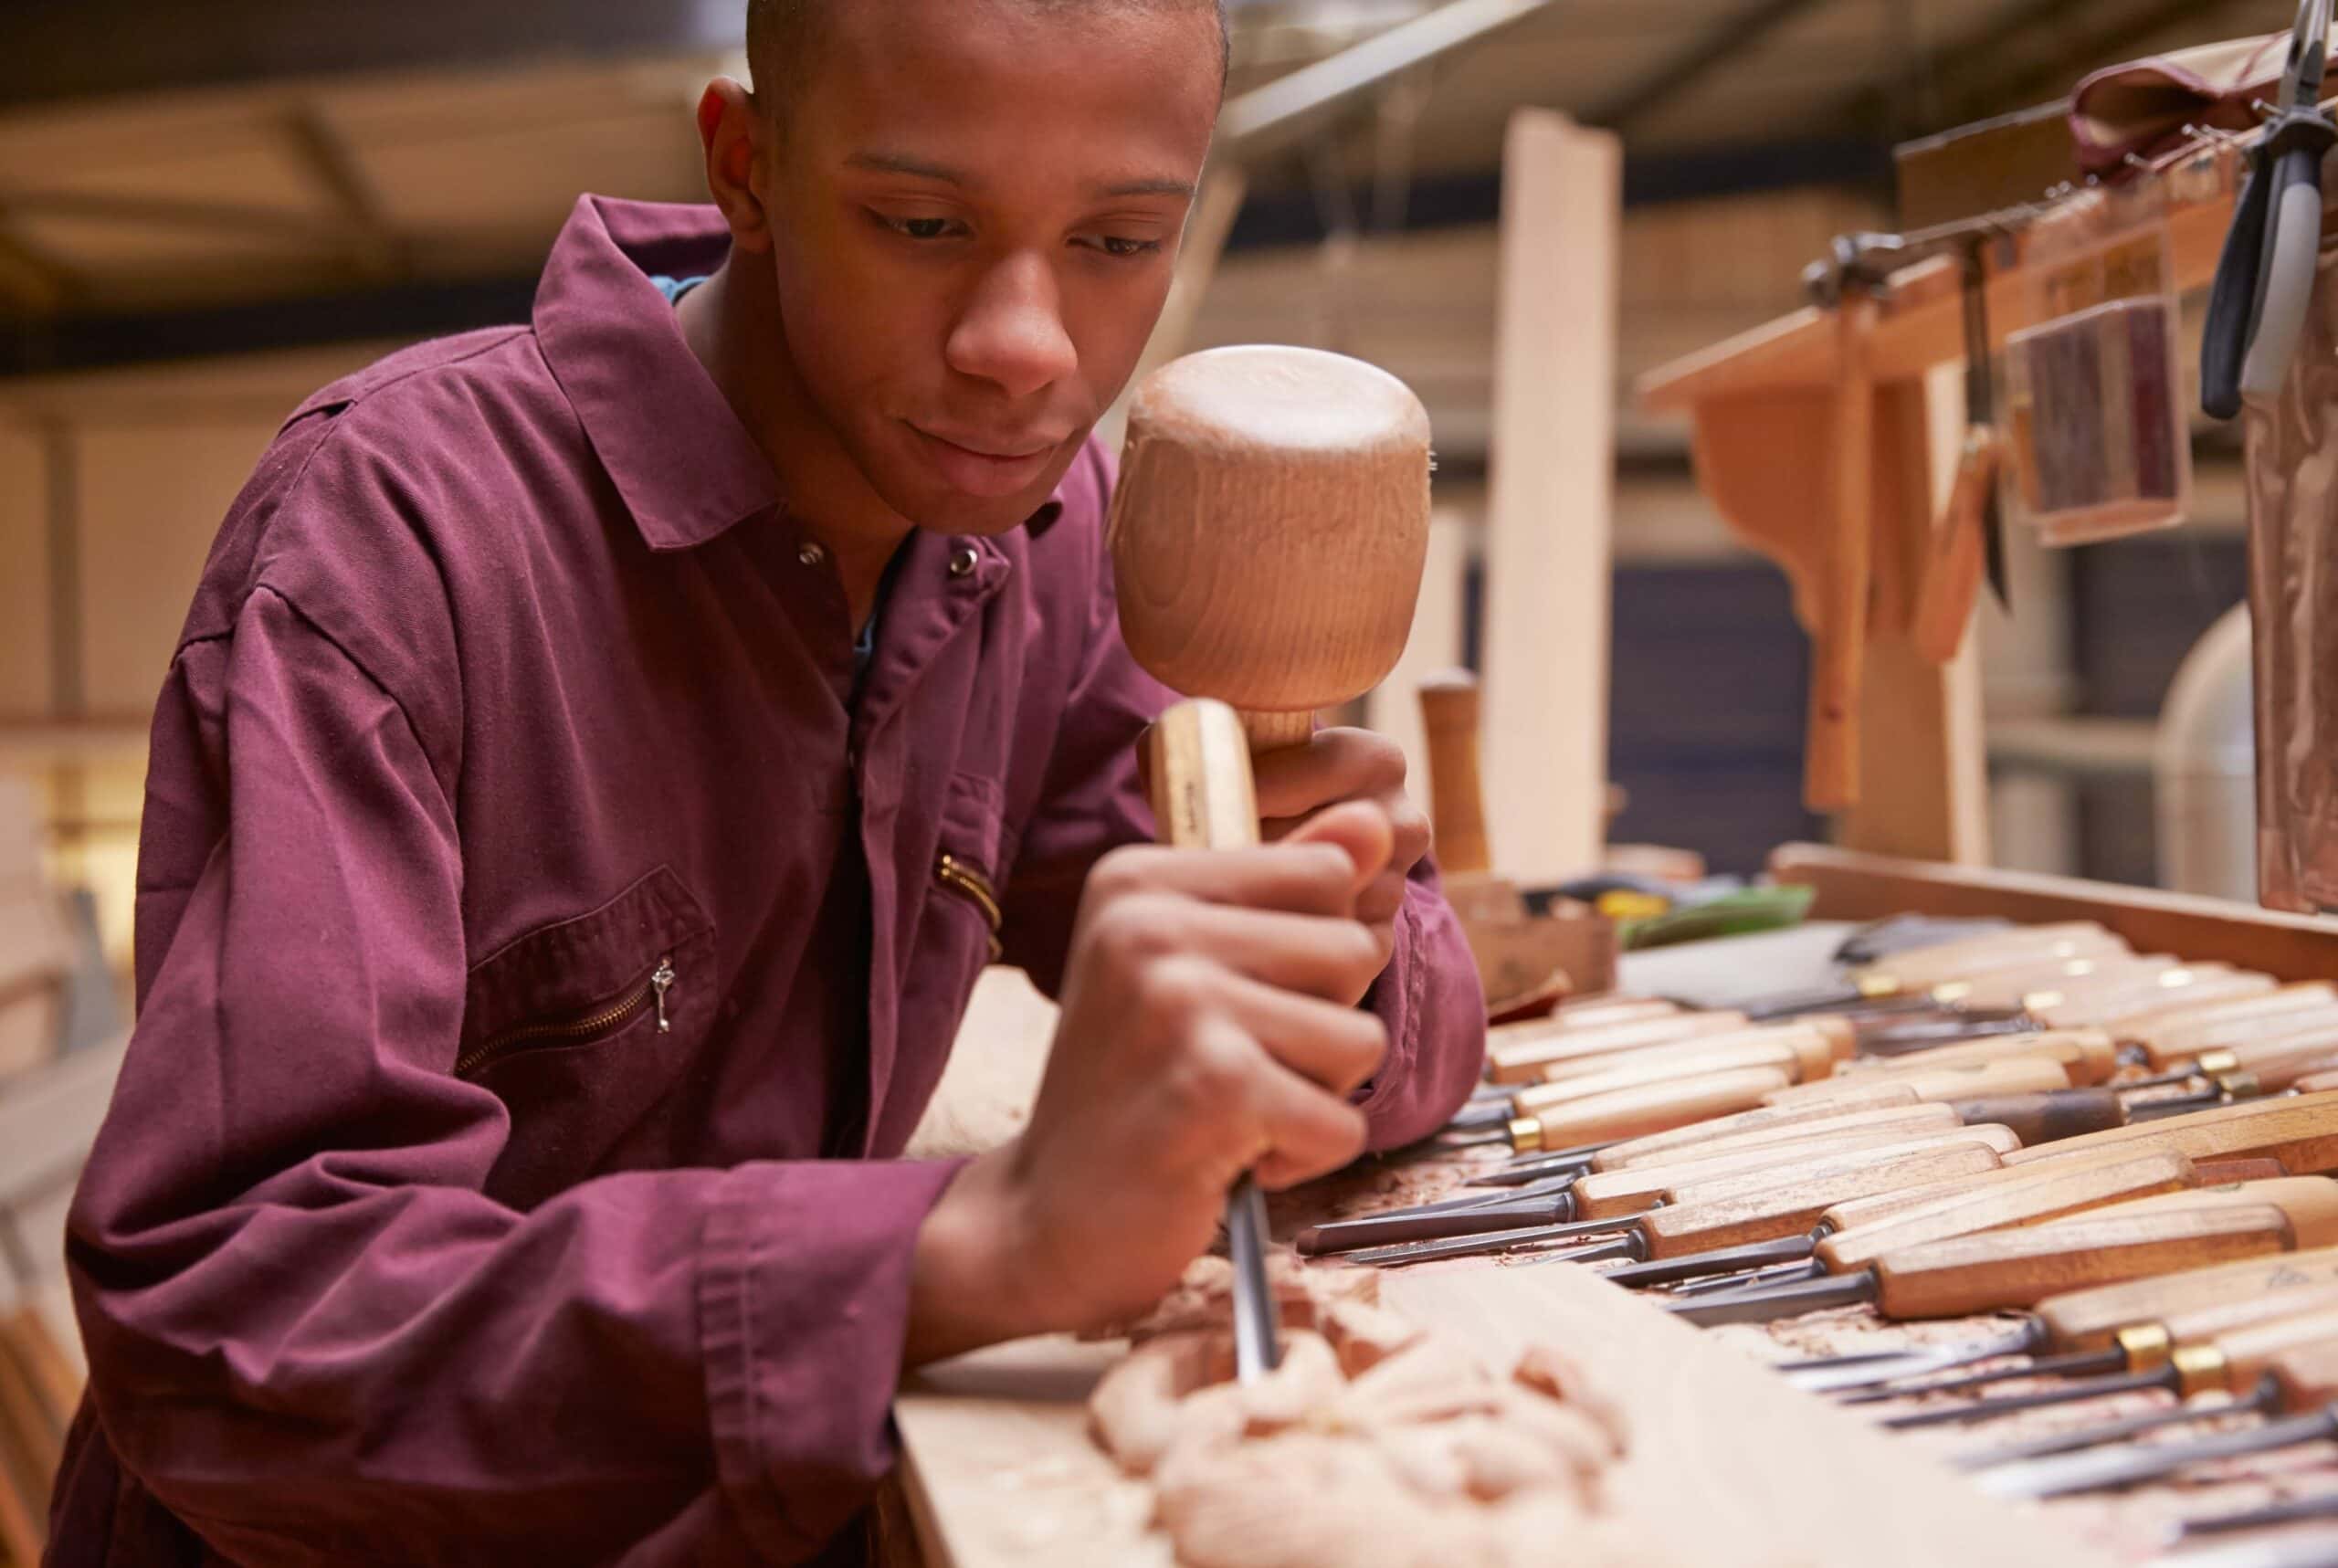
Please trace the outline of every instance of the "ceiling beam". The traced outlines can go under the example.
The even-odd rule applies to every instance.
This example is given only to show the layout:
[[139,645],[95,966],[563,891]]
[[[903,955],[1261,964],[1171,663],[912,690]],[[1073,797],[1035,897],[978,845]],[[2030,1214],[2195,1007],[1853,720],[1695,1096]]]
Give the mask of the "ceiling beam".
[[396,4],[321,4],[317,0],[205,0],[198,9],[178,0],[6,0],[8,47],[0,50],[0,108],[360,73],[486,68],[544,58],[600,59],[738,49],[742,40],[743,5],[690,0],[396,0]]
[[295,106],[285,118],[284,128],[299,161],[349,227],[353,257],[360,272],[374,281],[386,281],[411,273],[410,249],[391,221],[385,203],[349,142],[312,102]]
[[1690,43],[1669,54],[1661,63],[1579,117],[1586,123],[1627,132],[1632,123],[1681,95],[1724,63],[1742,65],[1748,47],[1821,5],[1827,0],[1762,0],[1698,35]]

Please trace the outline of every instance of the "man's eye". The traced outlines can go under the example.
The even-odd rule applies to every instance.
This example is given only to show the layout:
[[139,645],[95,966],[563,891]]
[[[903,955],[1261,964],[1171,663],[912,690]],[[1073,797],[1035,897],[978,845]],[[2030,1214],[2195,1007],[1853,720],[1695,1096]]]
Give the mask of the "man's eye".
[[1160,241],[1106,236],[1099,237],[1094,243],[1096,247],[1115,258],[1131,258],[1157,253],[1161,248]]
[[897,217],[872,212],[871,216],[881,226],[912,240],[930,241],[950,237],[953,227],[953,219],[938,216]]

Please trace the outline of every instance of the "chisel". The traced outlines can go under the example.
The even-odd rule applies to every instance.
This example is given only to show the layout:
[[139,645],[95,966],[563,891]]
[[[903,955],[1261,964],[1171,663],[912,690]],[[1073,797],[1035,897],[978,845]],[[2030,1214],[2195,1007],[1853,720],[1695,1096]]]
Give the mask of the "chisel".
[[2062,1063],[2071,1083],[2087,1087],[2106,1082],[2122,1067],[2117,1042],[2106,1032],[2090,1029],[2022,1032],[1946,1045],[1885,1058],[1854,1056],[1833,1068],[1838,1078],[1868,1079],[1881,1075],[2035,1057],[2049,1058]]
[[1617,1140],[1684,1126],[1760,1105],[1771,1092],[1790,1087],[1792,1079],[1777,1068],[1748,1068],[1715,1073],[1690,1079],[1643,1085],[1598,1094],[1531,1115],[1513,1118],[1504,1127],[1480,1131],[1440,1135],[1440,1141],[1453,1147],[1507,1142],[1514,1152],[1525,1154]]
[[1760,1104],[1740,1112],[1699,1119],[1664,1131],[1635,1137],[1600,1140],[1553,1152],[1536,1152],[1469,1179],[1469,1185],[1515,1186],[1570,1171],[1617,1169],[1645,1160],[1675,1158],[1681,1150],[1710,1145],[1715,1151],[1732,1141],[1801,1136],[1800,1124],[1819,1123],[1848,1124],[1849,1118],[1929,1104],[2006,1097],[2020,1099],[2065,1089],[2068,1072],[2048,1062],[2018,1060],[1966,1067],[1847,1086],[1839,1093],[1804,1103]]
[[2338,1060],[2338,1016],[2316,1016],[2291,1029],[2263,1028],[2254,1037],[2201,1050],[2184,1071],[2189,1075],[2217,1079],[2245,1074],[2254,1080],[2259,1093],[2282,1089]]
[[2329,982],[2309,982],[2280,986],[2246,997],[2227,999],[2148,1020],[2116,1020],[2124,1028],[2120,1038],[2137,1047],[2148,1066],[2164,1067],[2204,1050],[2288,1026],[2272,1022],[2299,1015],[2338,1010],[2338,986]]
[[[2322,1180],[2311,1198],[2290,1188],[2282,1182],[2247,1184],[2221,1193],[2184,1194],[2189,1206],[2130,1215],[2123,1205],[2036,1226],[1963,1236],[1894,1250],[1855,1272],[1762,1290],[1679,1303],[1671,1310],[1699,1326],[1765,1321],[1830,1308],[1867,1304],[1890,1318],[1945,1318],[2027,1308],[2060,1290],[2150,1277],[2268,1253],[2291,1251],[2338,1240],[2338,1183]],[[2283,1190],[2261,1200],[2253,1189],[2273,1187]]]
[[1925,1105],[1859,1119],[1859,1125],[1711,1152],[1690,1149],[1680,1159],[1615,1171],[1554,1178],[1510,1196],[1481,1195],[1475,1200],[1427,1205],[1311,1226],[1296,1237],[1297,1250],[1310,1256],[1512,1229],[1566,1226],[1578,1221],[1613,1221],[1659,1206],[1683,1183],[1766,1169],[1789,1168],[1814,1156],[1882,1147],[1954,1132],[1965,1124],[1947,1105]]
[[[1897,1247],[2047,1221],[2191,1185],[2197,1178],[2192,1161],[2173,1151],[2146,1149],[2103,1153],[2060,1165],[2009,1167],[1929,1192],[1920,1189],[1861,1198],[1830,1207],[1804,1235],[1619,1268],[1607,1277],[1627,1287],[1667,1285],[1705,1275],[1807,1260],[1802,1280],[1852,1273]],[[1784,1286],[1797,1277],[1790,1275],[1769,1282]]]
[[1911,1066],[1901,1070],[1833,1077],[1812,1083],[1786,1085],[1769,1092],[1764,1102],[1775,1106],[1880,1104],[1893,1102],[1897,1089],[1908,1089],[1919,1100],[1969,1098],[1981,1093],[2029,1093],[2072,1087],[2071,1070],[2051,1055],[1936,1067]]
[[[2265,1530],[2293,1523],[2328,1520],[2338,1515],[2338,1492],[2327,1492],[2307,1497],[2291,1499],[2260,1508],[2183,1521],[2177,1527],[2178,1537],[2187,1540]],[[2186,1412],[2192,1419],[2200,1419],[2205,1413],[2223,1417],[2239,1407],[2226,1407],[2208,1413]],[[2173,1563],[2190,1564],[2206,1560],[2196,1553],[2165,1560]],[[2330,1537],[2322,1537],[2324,1551],[2338,1552],[2338,1542]],[[2269,1381],[2262,1386],[2277,1394],[2280,1384]],[[2324,1561],[2338,1561],[2337,1555]]]
[[2024,1009],[2017,1007],[1968,1009],[1928,1007],[1893,1015],[1852,1018],[1858,1058],[1882,1059],[1964,1041],[2038,1032],[2040,1024]]
[[2196,1463],[2267,1452],[2303,1443],[2338,1438],[2338,1342],[2327,1339],[2275,1358],[2264,1374],[2273,1386],[2250,1403],[2263,1408],[2294,1413],[2251,1427],[2189,1441],[2148,1443],[2091,1449],[1985,1469],[1975,1478],[1985,1490],[2002,1497],[2040,1499],[2124,1487],[2165,1477]]
[[1499,1085],[1533,1081],[1550,1063],[1616,1055],[1695,1039],[1741,1033],[1756,1026],[1742,1014],[1682,1012],[1593,1028],[1539,1033],[1526,1032],[1498,1041],[1489,1040],[1487,1079]]
[[[1256,845],[1260,834],[1247,738],[1235,710],[1213,699],[1181,700],[1162,714],[1146,738],[1150,793],[1162,842],[1181,848],[1210,849]],[[1225,1223],[1232,1268],[1232,1312],[1237,1378],[1246,1384],[1275,1372],[1280,1358],[1275,1302],[1269,1289],[1264,1256],[1268,1223],[1263,1195],[1250,1172],[1237,1177],[1228,1195]]]
[[1579,1236],[1590,1228],[1614,1229],[1616,1240],[1559,1255],[1568,1261],[1641,1260],[1805,1231],[1824,1210],[1847,1197],[1975,1174],[1998,1168],[2004,1153],[2017,1145],[2012,1134],[2001,1127],[1983,1126],[1907,1143],[1811,1157],[1783,1172],[1778,1167],[1682,1184],[1671,1189],[1672,1204],[1615,1220],[1385,1247],[1349,1255],[1351,1261],[1387,1266],[1511,1251]]
[[2058,925],[2023,928],[1895,953],[1888,962],[1857,970],[1841,984],[1769,994],[1737,1004],[1739,1009],[1755,1017],[1779,1017],[1903,996],[1997,970],[2129,951],[2125,942],[2094,922],[2069,922]]
[[1848,1037],[1819,1030],[1791,1026],[1677,1044],[1624,1055],[1554,1065],[1555,1078],[1514,1087],[1502,1098],[1486,1097],[1457,1114],[1448,1127],[1460,1131],[1505,1125],[1512,1119],[1606,1092],[1656,1083],[1682,1080],[1741,1068],[1777,1068],[1795,1083],[1824,1078],[1831,1070]]
[[1811,1392],[1827,1392],[1931,1374],[1988,1361],[2048,1353],[2074,1353],[2106,1349],[2125,1331],[2220,1305],[2237,1299],[2280,1295],[2338,1284],[2338,1246],[2306,1249],[2270,1259],[2256,1257],[2168,1275],[2062,1292],[2040,1301],[2017,1329],[1975,1341],[1901,1351],[1824,1358],[1785,1364],[1778,1369],[1796,1386]]
[[2044,993],[2025,997],[2024,1005],[2043,1022],[2058,1026],[2097,1025],[2158,1015],[2176,1005],[2254,995],[2275,990],[2279,983],[2267,974],[2233,970],[2219,963],[2184,964],[2097,985],[2065,989],[2059,1001]]
[[[2172,1344],[2139,1353],[2160,1355],[2157,1363],[2091,1377],[2075,1377],[2061,1386],[2036,1392],[1994,1397],[1900,1415],[1880,1423],[1889,1430],[1981,1423],[2006,1415],[2130,1393],[2164,1390],[2185,1401],[2202,1394],[2242,1395],[2251,1389],[2275,1356],[2338,1337],[2338,1297],[2326,1290],[2300,1294],[2297,1311],[2209,1333],[2178,1334]],[[2128,1359],[2120,1346],[2101,1355],[2115,1365]],[[2291,1179],[2326,1183],[2326,1177]]]

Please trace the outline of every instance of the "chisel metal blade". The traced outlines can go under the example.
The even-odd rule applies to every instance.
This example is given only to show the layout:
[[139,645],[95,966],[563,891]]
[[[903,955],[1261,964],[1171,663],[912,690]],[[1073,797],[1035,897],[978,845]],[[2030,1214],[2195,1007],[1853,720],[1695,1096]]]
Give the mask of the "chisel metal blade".
[[1564,1192],[1474,1204],[1448,1209],[1401,1211],[1307,1227],[1296,1237],[1296,1249],[1304,1256],[1352,1253],[1371,1248],[1451,1237],[1480,1236],[1500,1231],[1546,1227],[1571,1222],[1575,1209],[1571,1194]]
[[1919,1017],[1857,1028],[1857,1054],[1866,1057],[1888,1058],[1907,1055],[1956,1041],[2036,1032],[2043,1026],[2024,1009],[1977,1010],[1948,1013],[1937,1017]]
[[1697,1298],[1667,1307],[1675,1315],[1699,1327],[1743,1322],[1765,1322],[1814,1311],[1869,1303],[1875,1300],[1876,1281],[1872,1272],[1862,1270],[1857,1273],[1793,1283],[1773,1289],[1733,1293],[1711,1299]]
[[2265,1423],[2261,1426],[2183,1443],[2153,1443],[2090,1450],[1990,1469],[1978,1474],[1977,1482],[1987,1493],[2006,1498],[2042,1499],[2122,1488],[2166,1476],[2195,1463],[2267,1452],[2308,1442],[2338,1437],[2338,1407],[2328,1406],[2309,1413]]
[[1600,1145],[1563,1151],[1515,1160],[1505,1165],[1470,1178],[1469,1186],[1515,1186],[1559,1174],[1580,1174],[1592,1169],[1595,1155],[1606,1145]]
[[2006,1382],[2033,1377],[2087,1377],[2122,1373],[2127,1366],[2126,1352],[2117,1347],[2038,1358],[2011,1367],[1996,1368],[1933,1384],[1897,1379],[1882,1386],[1863,1387],[1837,1401],[1839,1405],[1854,1406],[1924,1394],[1965,1392]]
[[1799,1236],[1708,1251],[1672,1258],[1660,1258],[1612,1270],[1605,1277],[1611,1281],[1632,1288],[1672,1284],[1710,1275],[1735,1273],[1753,1268],[1807,1259],[1815,1244],[1808,1236]]
[[2012,1332],[1991,1339],[1868,1356],[1830,1358],[1794,1364],[1782,1369],[1796,1387],[1813,1393],[1835,1392],[1912,1377],[1926,1376],[1985,1361],[2033,1353],[2046,1342],[2044,1325],[2034,1318]]
[[1879,1424],[1887,1430],[1911,1430],[1948,1425],[1973,1424],[2019,1412],[2045,1408],[2118,1394],[2173,1387],[2175,1379],[2165,1368],[2087,1379],[2059,1388],[2031,1394],[2008,1395],[1909,1413],[1886,1419]]
[[2260,1530],[2303,1521],[2338,1518],[2338,1492],[2291,1500],[2253,1510],[2185,1521],[2178,1527],[2179,1537],[2192,1539]]
[[2164,1568],[2338,1568],[2338,1531],[2324,1530],[2258,1541],[2229,1542],[2172,1554],[2154,1560]]
[[2248,1400],[2206,1405],[2186,1405],[2041,1436],[1958,1455],[1949,1460],[1954,1468],[1970,1472],[2122,1442],[2137,1436],[2172,1426],[2238,1415],[2270,1414],[2279,1405],[2279,1385],[2268,1378]]
[[1753,1270],[1743,1274],[1713,1276],[1682,1282],[1673,1292],[1676,1299],[1702,1294],[1707,1295],[1759,1289],[1802,1279],[1818,1278],[1825,1270],[1813,1260],[1806,1259]]
[[1612,1220],[1544,1226],[1368,1248],[1345,1254],[1346,1260],[1354,1264],[1386,1267],[1508,1252],[1615,1230],[1630,1222]]

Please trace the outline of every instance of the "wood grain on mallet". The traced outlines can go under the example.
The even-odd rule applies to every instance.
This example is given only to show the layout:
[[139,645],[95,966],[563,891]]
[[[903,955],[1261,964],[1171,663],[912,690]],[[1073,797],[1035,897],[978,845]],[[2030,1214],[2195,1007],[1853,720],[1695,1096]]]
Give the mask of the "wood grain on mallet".
[[1176,691],[1222,700],[1241,711],[1255,750],[1305,741],[1318,710],[1341,706],[1378,684],[1402,654],[1417,596],[1427,537],[1430,427],[1425,409],[1403,382],[1364,363],[1317,350],[1260,345],[1210,350],[1173,362],[1144,380],[1132,405],[1128,439],[1108,525],[1122,635],[1134,659]]

